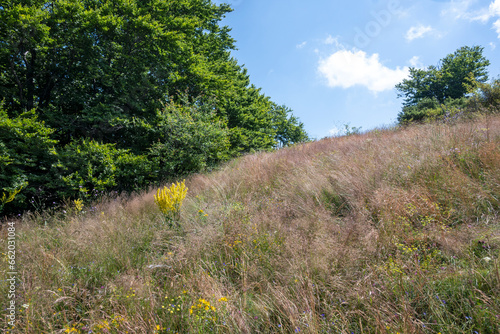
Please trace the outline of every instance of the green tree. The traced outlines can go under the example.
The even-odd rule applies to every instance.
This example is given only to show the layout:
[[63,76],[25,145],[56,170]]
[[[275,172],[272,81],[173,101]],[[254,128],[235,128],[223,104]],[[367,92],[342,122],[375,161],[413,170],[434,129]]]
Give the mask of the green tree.
[[214,112],[211,104],[207,103],[201,105],[197,104],[186,104],[181,105],[170,103],[162,110],[158,112],[156,124],[150,131],[150,138],[154,137],[154,141],[149,148],[148,155],[149,160],[154,162],[155,170],[158,180],[186,174],[213,166],[218,162],[228,159],[229,139],[229,134],[225,121]]
[[139,154],[143,151],[143,147],[149,147],[145,153],[152,166],[153,179],[171,178],[175,176],[204,169],[229,158],[228,152],[229,148],[229,131],[225,120],[215,112],[215,101],[210,98],[196,98],[194,102],[190,102],[188,96],[184,95],[181,102],[168,102],[163,109],[157,111],[154,119],[148,120],[142,118],[124,119],[116,119],[113,125],[121,129],[118,133],[122,141],[121,146],[130,147],[133,153]]
[[500,112],[500,79],[496,79],[489,83],[476,83],[476,89],[471,89],[471,93],[474,95],[470,99],[468,105],[473,111],[477,111]]
[[[220,24],[222,18],[232,10],[227,4],[215,4],[209,0],[3,0],[0,6],[0,97],[4,102],[1,116],[2,126],[8,131],[0,135],[0,185],[6,194],[14,191],[26,182],[30,183],[16,198],[19,202],[35,192],[47,201],[67,197],[82,197],[81,191],[134,190],[154,182],[203,169],[242,153],[254,150],[267,150],[307,139],[302,123],[284,107],[278,107],[256,87],[251,84],[247,72],[231,55],[235,42],[229,35],[230,29]],[[27,143],[35,144],[23,153],[20,147]]]
[[278,147],[288,146],[296,143],[305,142],[309,140],[309,138],[304,130],[303,123],[299,121],[296,117],[291,114],[291,110],[284,105],[279,105],[272,103],[273,126],[276,132],[275,137]]
[[419,122],[427,120],[434,120],[444,116],[447,114],[452,115],[467,107],[469,103],[466,97],[454,99],[446,99],[444,103],[440,103],[436,98],[424,98],[414,105],[408,105],[403,107],[401,112],[398,115],[398,120],[399,124],[408,124],[412,122]]
[[447,99],[457,99],[466,95],[470,86],[479,83],[485,83],[488,79],[487,67],[491,64],[482,54],[484,48],[478,46],[470,47],[464,46],[441,60],[440,72],[443,92],[441,97],[438,97],[438,101],[443,102]]
[[[60,129],[61,142],[67,143],[73,137],[91,137],[111,141],[115,130],[108,122],[117,117],[155,117],[155,112],[169,96],[179,90],[189,89],[194,93],[208,87],[210,82],[216,84],[224,78],[210,70],[215,57],[225,55],[234,47],[227,33],[228,29],[218,27],[217,22],[231,9],[226,5],[217,6],[203,0],[100,1],[92,0],[79,1],[61,0],[49,2],[28,2],[11,0],[6,2],[0,16],[2,48],[0,59],[3,80],[2,95],[7,98],[6,107],[10,113],[19,113],[37,106],[49,126]],[[212,42],[209,51],[205,45]],[[210,52],[212,58],[205,56]]]
[[229,34],[230,29],[218,23],[232,9],[226,4],[217,5],[208,0],[175,0],[121,1],[73,0],[39,1],[6,0],[0,11],[0,93],[6,99],[5,106],[10,115],[18,115],[26,110],[36,109],[40,118],[57,131],[56,136],[63,146],[76,138],[89,138],[108,143],[118,142],[120,129],[113,120],[139,118],[151,121],[167,101],[181,101],[183,93],[193,98],[209,94],[217,99],[216,112],[227,120],[227,127],[234,128],[233,133],[242,135],[244,139],[231,141],[234,152],[268,148],[273,145],[272,122],[268,122],[270,107],[261,93],[251,85],[245,70],[231,56],[231,50],[235,49],[234,41]]
[[9,205],[11,212],[28,208],[28,201],[44,197],[47,201],[56,199],[54,192],[59,186],[59,180],[53,172],[58,163],[58,157],[54,147],[58,142],[50,137],[55,131],[47,127],[43,122],[38,120],[33,111],[24,113],[14,118],[9,118],[0,104],[0,198],[2,193],[11,193],[21,188],[22,190]]
[[448,99],[457,99],[466,95],[468,91],[468,87],[475,82],[479,83],[486,82],[488,77],[486,68],[490,63],[482,54],[484,48],[477,46],[472,47],[464,46],[442,59],[439,67],[431,66],[425,69],[410,68],[410,74],[409,78],[396,85],[398,96],[404,98],[404,106],[414,106],[424,99],[436,99],[439,103],[443,103]]

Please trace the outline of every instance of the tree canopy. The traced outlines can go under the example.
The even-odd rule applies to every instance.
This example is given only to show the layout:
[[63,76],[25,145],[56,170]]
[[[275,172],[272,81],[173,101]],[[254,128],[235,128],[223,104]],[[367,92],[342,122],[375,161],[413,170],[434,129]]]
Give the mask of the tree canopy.
[[[134,187],[141,186],[182,173],[193,172],[242,153],[254,150],[265,150],[306,140],[307,136],[300,121],[284,106],[278,106],[251,84],[248,74],[230,54],[236,47],[228,26],[220,26],[220,20],[232,10],[227,4],[216,5],[209,0],[64,0],[49,1],[26,0],[4,0],[0,6],[0,73],[1,125],[5,133],[0,138],[0,153],[9,148],[9,158],[0,158],[0,193],[12,191],[20,184],[29,184],[19,196],[38,196],[37,188],[51,194],[60,193],[59,198],[78,196],[81,189],[123,189],[133,187],[125,181],[132,165],[139,174]],[[44,144],[37,148],[49,174],[27,168],[10,148],[16,128],[21,127],[26,135],[33,129]],[[104,160],[109,162],[107,168],[89,157],[100,150]],[[36,181],[41,174],[54,176],[50,183]],[[6,177],[6,170],[18,172]],[[88,153],[90,162],[82,158]]]
[[409,78],[396,85],[399,97],[404,99],[402,111],[398,115],[398,123],[405,123],[437,117],[446,110],[463,108],[467,102],[466,95],[482,85],[488,80],[487,68],[490,63],[482,54],[484,48],[479,46],[468,47],[464,46],[440,60],[439,66],[430,66],[425,69],[410,67]]
[[464,46],[440,60],[440,66],[430,66],[425,69],[421,69],[413,67],[409,69],[410,73],[409,78],[396,85],[398,96],[403,98],[405,106],[415,105],[423,99],[435,99],[440,103],[444,103],[446,99],[455,99],[463,97],[468,92],[469,86],[475,82],[479,83],[488,81],[487,67],[490,63],[482,54],[484,48],[479,46],[468,47]]

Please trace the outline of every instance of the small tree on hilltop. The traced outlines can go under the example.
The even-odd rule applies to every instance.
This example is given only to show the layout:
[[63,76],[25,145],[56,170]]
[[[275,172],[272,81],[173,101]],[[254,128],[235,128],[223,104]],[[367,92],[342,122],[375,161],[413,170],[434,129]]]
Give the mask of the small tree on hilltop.
[[[410,75],[408,79],[405,79],[395,87],[398,92],[398,97],[403,98],[403,109],[398,118],[399,121],[404,120],[420,120],[428,118],[426,114],[422,112],[422,106],[430,101],[434,101],[439,104],[449,103],[453,100],[464,98],[471,89],[478,87],[481,83],[485,83],[488,79],[487,67],[490,63],[482,54],[484,48],[479,46],[468,47],[464,46],[440,60],[440,66],[430,66],[425,69],[410,68]],[[413,118],[412,115],[418,113],[418,119]]]

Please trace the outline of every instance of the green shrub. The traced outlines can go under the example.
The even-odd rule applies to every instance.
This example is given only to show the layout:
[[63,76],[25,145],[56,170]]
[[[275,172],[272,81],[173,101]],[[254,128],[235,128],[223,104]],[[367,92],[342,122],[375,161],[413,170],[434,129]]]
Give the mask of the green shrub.
[[131,147],[131,153],[143,156],[144,161],[149,161],[149,167],[144,172],[148,175],[144,179],[161,181],[177,176],[199,171],[216,164],[229,158],[229,132],[225,121],[216,115],[214,106],[210,99],[203,101],[191,102],[186,99],[179,102],[170,102],[162,110],[158,110],[155,116],[149,119],[141,118],[123,119],[119,118],[113,119],[112,126],[118,129],[116,135],[121,138],[116,146],[120,148]]
[[218,117],[209,104],[184,103],[184,105],[171,103],[163,110],[157,112],[156,119],[151,124],[144,120],[124,121],[116,120],[115,125],[123,126],[123,139],[135,142],[135,150],[120,148],[118,144],[98,142],[92,139],[77,139],[62,147],[53,137],[57,133],[37,119],[35,112],[24,113],[16,118],[9,118],[6,112],[0,110],[0,194],[9,194],[24,186],[24,190],[5,206],[7,214],[30,209],[46,209],[47,205],[56,206],[64,199],[73,198],[90,199],[112,190],[123,191],[132,191],[141,189],[152,183],[180,175],[203,170],[229,158],[229,136],[225,122]]
[[126,191],[133,191],[141,189],[150,184],[153,180],[153,166],[152,164],[145,155],[135,155],[127,151],[118,156],[115,162],[117,168],[116,175],[117,190]]
[[495,79],[491,84],[485,83],[477,83],[478,89],[474,92],[474,96],[469,101],[468,105],[472,110],[477,111],[481,111],[481,109],[485,109],[491,112],[498,112],[500,109],[500,79]]
[[197,106],[193,104],[179,105],[170,104],[163,110],[157,112],[157,126],[152,129],[155,140],[151,145],[147,156],[155,164],[157,179],[163,179],[177,175],[181,175],[202,170],[229,158],[229,134],[224,122],[207,106]]
[[467,98],[459,98],[455,99],[451,98],[445,100],[445,102],[441,104],[436,98],[424,98],[414,105],[410,105],[403,107],[402,111],[398,115],[398,120],[399,124],[407,124],[413,122],[422,122],[426,120],[434,120],[439,119],[445,116],[452,116],[463,110],[467,104]]
[[435,98],[424,98],[418,103],[414,105],[405,106],[402,110],[398,115],[398,122],[401,124],[405,124],[411,122],[416,122],[421,121],[428,117],[428,110],[434,110],[438,109],[440,105],[438,100]]
[[143,185],[147,184],[150,169],[150,165],[145,156],[136,156],[123,149],[117,149],[114,144],[107,144],[99,143],[93,140],[81,140],[78,142],[73,142],[65,146],[61,151],[62,175],[62,179],[66,187],[59,193],[60,198],[69,197],[90,198],[111,190],[130,190]]
[[14,118],[10,118],[0,104],[0,193],[11,193],[20,188],[25,187],[4,209],[6,214],[30,208],[28,203],[37,200],[45,203],[55,199],[52,193],[53,189],[57,187],[57,179],[53,174],[54,168],[57,163],[57,154],[54,147],[58,142],[51,137],[55,131],[45,126],[44,122],[38,121],[34,112],[26,112]]

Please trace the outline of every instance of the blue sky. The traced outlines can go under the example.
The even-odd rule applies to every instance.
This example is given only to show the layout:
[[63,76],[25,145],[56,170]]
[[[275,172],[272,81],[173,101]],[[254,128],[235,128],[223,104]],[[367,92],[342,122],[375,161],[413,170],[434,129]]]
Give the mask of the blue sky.
[[238,50],[233,52],[233,56],[248,69],[250,80],[275,102],[288,106],[303,123],[309,135],[317,139],[336,134],[347,124],[367,130],[380,126],[394,124],[402,103],[393,87],[407,76],[408,67],[423,67],[431,65],[438,65],[438,61],[463,46],[479,45],[484,47],[483,55],[492,62],[489,68],[490,78],[497,78],[500,74],[500,0],[424,0],[420,1],[400,0],[366,0],[344,1],[320,0],[227,0],[222,2],[229,3],[235,11],[228,13],[222,23],[232,28],[231,36],[235,39]]

